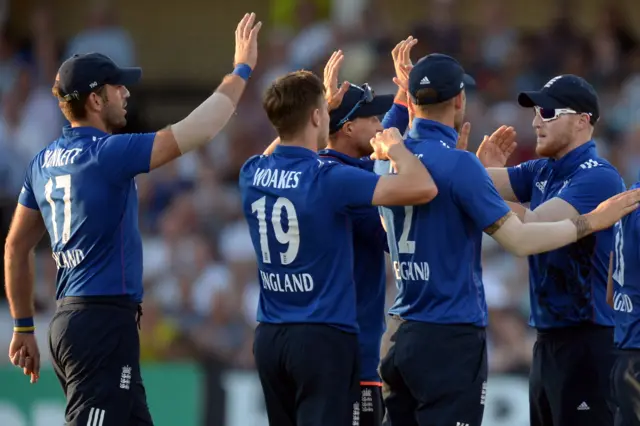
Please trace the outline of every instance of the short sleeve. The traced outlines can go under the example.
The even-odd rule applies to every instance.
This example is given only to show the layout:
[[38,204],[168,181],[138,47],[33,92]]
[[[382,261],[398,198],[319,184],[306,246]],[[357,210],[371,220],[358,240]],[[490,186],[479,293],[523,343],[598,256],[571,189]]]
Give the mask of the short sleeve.
[[375,188],[380,177],[371,172],[359,169],[355,167],[334,163],[325,163],[322,167],[326,168],[321,178],[320,184],[337,209],[342,210],[349,207],[368,206],[372,205]]
[[625,185],[621,177],[616,170],[605,166],[586,169],[582,169],[569,180],[565,181],[564,185],[557,195],[558,198],[562,199],[573,206],[580,214],[585,214],[596,208],[600,203],[613,196],[625,190]]
[[101,139],[99,142],[98,160],[103,171],[113,180],[117,182],[129,181],[137,175],[143,173],[148,173],[150,169],[150,164],[153,145],[156,133],[143,133],[141,134],[126,134],[114,135]]
[[486,170],[473,154],[466,152],[461,152],[454,170],[461,170],[461,173],[453,173],[451,177],[451,186],[454,202],[471,218],[478,228],[484,230],[508,213],[510,209],[500,196]]
[[28,208],[35,210],[39,210],[39,209],[34,193],[32,183],[32,163],[30,163],[28,168],[25,174],[24,182],[18,198],[18,203]]
[[530,202],[535,178],[541,168],[542,168],[546,161],[546,160],[541,159],[524,162],[516,166],[507,168],[511,186],[519,202],[524,203]]

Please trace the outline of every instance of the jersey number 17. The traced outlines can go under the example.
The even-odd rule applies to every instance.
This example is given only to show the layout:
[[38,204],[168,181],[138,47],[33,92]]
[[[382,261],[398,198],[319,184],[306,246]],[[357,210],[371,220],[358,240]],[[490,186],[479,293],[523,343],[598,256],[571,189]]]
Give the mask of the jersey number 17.
[[60,240],[59,235],[58,225],[56,221],[57,217],[57,202],[61,199],[53,197],[54,186],[54,182],[53,178],[49,179],[44,187],[45,193],[45,197],[51,208],[52,234],[54,244],[60,241],[64,244],[70,239],[71,233],[71,175],[55,176],[55,189],[63,189],[63,194],[62,198],[63,210],[62,235]]

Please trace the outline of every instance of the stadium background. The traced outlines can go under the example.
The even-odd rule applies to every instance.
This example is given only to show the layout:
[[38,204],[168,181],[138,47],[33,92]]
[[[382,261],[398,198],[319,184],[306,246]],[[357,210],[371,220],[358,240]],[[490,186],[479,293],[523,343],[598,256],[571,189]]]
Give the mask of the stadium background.
[[[186,156],[176,163],[137,179],[140,196],[140,224],[144,240],[144,275],[146,291],[142,329],[142,356],[151,409],[158,426],[266,426],[260,387],[253,370],[251,347],[258,290],[253,249],[239,207],[236,179],[239,166],[250,155],[260,152],[275,136],[260,105],[261,92],[274,77],[302,67],[320,72],[331,51],[339,47],[347,53],[342,78],[359,83],[368,82],[380,93],[393,93],[391,50],[395,43],[410,34],[420,39],[413,58],[435,51],[454,54],[477,80],[479,91],[468,96],[468,118],[472,124],[472,145],[503,123],[516,126],[520,146],[512,162],[532,159],[535,140],[531,127],[531,112],[517,107],[514,100],[518,91],[538,88],[554,75],[571,72],[588,78],[601,93],[602,117],[597,133],[598,150],[616,165],[629,183],[636,178],[640,165],[640,2],[629,0],[535,0],[243,0],[239,1],[203,0],[160,1],[0,0],[0,228],[5,236],[25,167],[34,154],[58,135],[63,119],[49,90],[61,59],[75,52],[102,51],[122,65],[141,65],[144,69],[143,85],[131,89],[129,131],[156,130],[184,116],[210,92],[231,68],[234,25],[244,12],[254,10],[265,23],[261,36],[259,65],[233,120],[207,149]],[[528,302],[526,261],[507,255],[488,239],[483,250],[484,274],[490,314],[490,378],[484,426],[527,426],[527,378],[533,335],[526,325]],[[11,336],[11,318],[0,291],[0,426],[60,426],[64,408],[62,395],[48,363],[46,327],[54,308],[55,267],[45,240],[37,254],[37,322],[45,368],[41,382],[34,387],[9,364],[5,356]],[[389,280],[389,298],[396,291]]]

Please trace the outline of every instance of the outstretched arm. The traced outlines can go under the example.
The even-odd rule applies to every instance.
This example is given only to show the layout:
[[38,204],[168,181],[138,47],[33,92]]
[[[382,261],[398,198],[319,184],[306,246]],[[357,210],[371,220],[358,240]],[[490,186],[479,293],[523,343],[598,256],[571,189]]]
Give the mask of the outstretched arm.
[[151,154],[150,169],[155,169],[169,162],[186,153],[199,148],[211,141],[225,126],[233,114],[246,86],[246,82],[257,61],[257,39],[262,22],[255,23],[255,13],[245,15],[238,25],[236,31],[235,69],[233,74],[226,76],[213,94],[184,119],[156,133]]

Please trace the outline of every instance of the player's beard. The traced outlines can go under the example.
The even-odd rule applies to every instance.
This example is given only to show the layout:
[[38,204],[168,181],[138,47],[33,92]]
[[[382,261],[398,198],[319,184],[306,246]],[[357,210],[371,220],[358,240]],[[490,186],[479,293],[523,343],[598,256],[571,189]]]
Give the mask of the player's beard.
[[103,95],[104,107],[102,111],[102,118],[106,128],[110,134],[111,133],[122,128],[126,126],[127,123],[126,118],[121,111],[122,107],[118,107],[114,104],[110,102],[106,94]]
[[572,136],[569,130],[557,135],[557,136],[551,140],[547,134],[546,139],[543,144],[537,143],[536,146],[536,153],[540,156],[546,158],[557,158],[562,151],[566,150],[567,146],[571,143]]
[[465,111],[463,110],[459,110],[461,111],[456,111],[456,113],[454,117],[454,130],[459,133],[461,130],[464,121],[464,117]]

